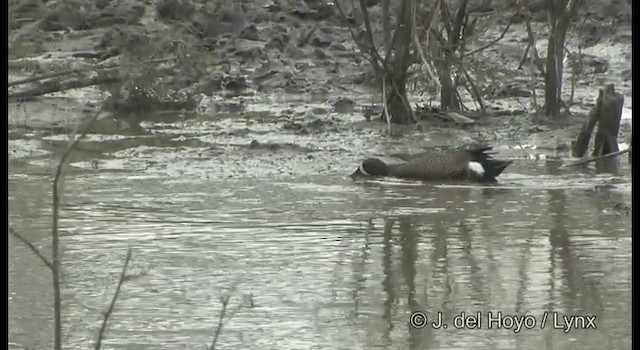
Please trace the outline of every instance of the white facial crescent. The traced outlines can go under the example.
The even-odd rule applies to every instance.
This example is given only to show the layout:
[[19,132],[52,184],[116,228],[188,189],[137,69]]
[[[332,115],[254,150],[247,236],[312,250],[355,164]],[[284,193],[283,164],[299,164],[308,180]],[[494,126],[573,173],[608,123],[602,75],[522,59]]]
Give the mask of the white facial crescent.
[[365,171],[364,168],[364,162],[362,162],[359,166],[359,168],[358,168],[361,173],[366,176],[370,176],[370,174]]

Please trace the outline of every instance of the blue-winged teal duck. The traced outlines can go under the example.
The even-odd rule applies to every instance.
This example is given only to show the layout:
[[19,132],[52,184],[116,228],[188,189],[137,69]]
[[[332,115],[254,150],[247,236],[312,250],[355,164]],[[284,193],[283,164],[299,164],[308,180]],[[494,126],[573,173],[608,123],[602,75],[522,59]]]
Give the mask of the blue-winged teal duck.
[[479,182],[495,182],[497,177],[511,164],[513,160],[501,160],[493,159],[492,155],[496,152],[487,152],[494,148],[490,146],[476,146],[474,147],[429,151],[415,155],[405,155],[401,158],[407,162],[396,164],[387,164],[378,158],[371,158],[365,159],[351,176],[353,178],[365,176],[383,176],[419,180],[469,180]]

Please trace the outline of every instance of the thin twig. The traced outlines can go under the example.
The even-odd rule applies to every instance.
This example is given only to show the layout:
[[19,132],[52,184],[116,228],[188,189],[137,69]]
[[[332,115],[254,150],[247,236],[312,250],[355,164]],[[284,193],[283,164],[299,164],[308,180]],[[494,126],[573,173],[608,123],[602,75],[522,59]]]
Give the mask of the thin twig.
[[52,206],[52,268],[54,296],[54,350],[62,350],[61,340],[62,340],[61,307],[60,272],[59,245],[58,220],[59,222],[59,204],[60,200],[59,193],[59,183],[62,176],[62,171],[66,162],[80,142],[87,134],[91,126],[97,119],[104,107],[104,104],[92,117],[83,129],[82,133],[71,144],[67,150],[63,155],[57,167],[53,183]]
[[386,78],[382,78],[382,95],[383,111],[387,125],[388,129],[388,135],[391,136],[391,130],[392,132],[391,125],[391,118],[388,111],[387,101],[386,84]]
[[470,88],[469,92],[474,96],[474,98],[478,103],[482,111],[485,111],[485,107],[482,98],[482,96],[477,86],[473,80],[471,76],[465,68],[461,60],[459,62],[459,67],[465,77],[466,80]]
[[9,228],[9,233],[11,234],[19,240],[29,248],[30,248],[33,253],[51,270],[53,270],[53,266],[51,262],[42,254],[42,252],[29,241],[20,234],[13,229],[14,228]]
[[109,307],[105,313],[104,317],[94,349],[99,350],[101,349],[102,340],[107,327],[107,323],[115,307],[115,304],[118,298],[120,291],[125,279],[129,263],[132,256],[131,248],[128,248],[122,271],[120,275],[118,283],[116,289]]
[[[377,75],[380,69],[385,70],[387,68],[383,66],[384,60],[380,56],[376,50],[370,47],[359,41],[357,36],[354,30],[356,27],[350,24],[345,13],[340,5],[340,1],[335,1],[336,7],[345,21],[349,24],[349,32],[354,42],[358,47],[362,55],[371,63],[372,67]],[[366,54],[369,53],[369,55]]]
[[214,350],[223,326],[223,322],[226,312],[230,299],[230,295],[224,295],[220,298],[222,305],[222,310],[221,310],[216,331],[213,338],[211,346],[210,346],[209,350]]
[[506,34],[513,23],[514,17],[516,16],[511,16],[509,21],[507,25],[498,37],[487,44],[477,49],[471,51],[462,55],[464,57],[470,56],[483,51],[488,48],[496,44],[501,40],[503,39]]
[[592,157],[576,162],[564,165],[564,167],[576,166],[603,159],[620,155],[631,151],[631,148],[627,148],[627,149],[602,155],[603,156]]

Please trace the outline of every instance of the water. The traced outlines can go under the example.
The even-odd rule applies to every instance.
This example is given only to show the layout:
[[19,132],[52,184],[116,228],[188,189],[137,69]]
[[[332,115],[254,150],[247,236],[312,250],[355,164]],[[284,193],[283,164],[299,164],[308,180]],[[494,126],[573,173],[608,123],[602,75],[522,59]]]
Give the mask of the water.
[[[72,171],[65,181],[61,223],[64,278],[64,331],[69,350],[91,348],[115,287],[127,248],[133,248],[132,263],[103,343],[105,349],[201,349],[211,342],[221,309],[220,296],[232,296],[217,349],[457,349],[480,348],[505,349],[623,349],[631,347],[631,215],[613,208],[621,202],[631,206],[631,181],[626,164],[619,175],[592,175],[590,170],[558,167],[551,162],[517,161],[503,175],[499,186],[469,186],[388,180],[355,182],[345,176],[352,171],[353,159],[326,160],[333,168],[318,176],[308,172],[286,176],[269,171],[232,177],[203,176],[203,169],[218,169],[215,158],[196,162],[179,173],[165,167],[163,173],[153,166],[143,170],[114,171],[107,169]],[[9,339],[35,348],[49,348],[52,334],[50,278],[44,266],[17,239],[9,238]],[[16,161],[10,166],[9,211],[11,225],[48,252],[51,190],[49,173]],[[489,329],[488,312],[525,316],[534,329],[498,329],[495,321]],[[554,330],[553,316],[595,316],[596,329]],[[408,322],[414,311],[424,312],[432,322],[440,314],[448,329],[414,329]],[[454,318],[463,312],[467,315],[481,315],[481,329],[455,329]],[[271,156],[260,154],[247,157],[257,164],[267,164]],[[545,312],[548,318],[544,329],[540,328]]]

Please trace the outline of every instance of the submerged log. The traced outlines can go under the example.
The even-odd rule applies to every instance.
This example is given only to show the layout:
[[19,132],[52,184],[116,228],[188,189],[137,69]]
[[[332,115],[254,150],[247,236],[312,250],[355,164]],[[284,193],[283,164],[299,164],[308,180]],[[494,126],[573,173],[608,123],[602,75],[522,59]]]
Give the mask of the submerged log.
[[86,76],[72,77],[63,77],[60,79],[51,79],[43,81],[38,85],[30,89],[8,94],[10,100],[16,99],[31,98],[57,92],[63,92],[68,90],[104,84],[120,82],[123,78],[117,74],[111,74],[107,75],[101,75],[90,77]]
[[[616,92],[613,84],[608,84],[604,89],[600,89],[596,104],[588,113],[587,118],[572,147],[572,156],[577,157],[583,157],[586,153],[593,129],[598,125],[594,141],[594,145],[592,153],[592,157],[600,157],[607,154],[614,153],[619,151],[617,136],[618,136],[624,98],[621,94]],[[606,157],[596,162],[596,168],[607,172],[611,171],[615,172],[617,160],[615,157]]]

